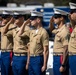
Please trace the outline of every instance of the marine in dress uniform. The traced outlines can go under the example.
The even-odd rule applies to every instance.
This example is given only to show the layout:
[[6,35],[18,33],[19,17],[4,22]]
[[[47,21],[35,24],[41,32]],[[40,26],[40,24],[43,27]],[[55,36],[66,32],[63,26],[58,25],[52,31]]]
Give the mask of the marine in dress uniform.
[[[1,28],[2,16],[2,11],[0,11],[0,68],[1,68]],[[0,70],[1,70],[1,69],[0,69]]]
[[14,25],[11,26],[16,26],[15,29],[12,29],[11,32],[7,32],[8,26],[6,27],[5,31],[6,30],[6,34],[8,37],[13,36],[14,45],[13,52],[14,53],[12,65],[13,74],[16,75],[28,75],[26,69],[25,70],[27,59],[27,51],[28,53],[27,48],[27,44],[29,41],[29,34],[27,29],[25,29],[25,31],[26,35],[24,36],[18,36],[18,31],[19,33],[20,28],[24,21],[24,17],[23,14],[22,14],[18,12],[14,12],[14,16],[13,16],[15,20]]
[[49,38],[47,31],[42,27],[42,22],[41,24],[42,16],[43,16],[42,13],[36,11],[32,11],[31,13],[30,22],[31,20],[31,25],[34,26],[35,30],[34,28],[30,33],[30,44],[29,48],[30,54],[29,69],[29,75],[45,75],[46,68],[47,64],[48,54]]
[[[66,25],[65,24],[66,17],[68,13],[62,10],[54,8],[54,15],[50,21],[50,30],[53,31],[51,32],[55,34],[54,44],[53,53],[53,69],[54,75],[69,75],[69,70],[67,66],[69,66],[67,64],[68,58],[67,60],[68,50],[68,45],[69,35],[69,31]],[[54,27],[54,23],[57,24],[57,28],[55,30]],[[66,66],[66,71],[65,69]]]
[[0,11],[0,51],[1,49],[1,29],[2,17],[2,11]]
[[69,64],[72,75],[76,75],[76,66],[75,68],[76,64],[76,4],[74,3],[69,2],[71,3],[69,3],[70,7],[70,18],[73,29],[73,30],[70,36],[69,47],[68,45],[69,53]]
[[[4,34],[4,29],[5,27],[8,23],[11,18],[11,14],[5,11],[4,10],[2,16],[3,20],[1,24],[2,24],[1,27],[1,75],[11,75],[9,74],[10,70],[10,63],[11,65],[10,60],[10,53],[13,49],[13,40],[10,36],[9,38],[5,35]],[[9,29],[11,28],[10,26]],[[8,32],[10,32],[9,30]]]
[[1,28],[2,16],[2,11],[0,11],[0,26]]
[[[28,43],[29,45],[28,49],[29,53],[28,51],[30,58],[29,56],[28,62],[29,68],[28,66],[29,74],[30,75],[45,75],[46,68],[47,64],[48,54],[49,38],[47,31],[42,27],[42,22],[41,24],[42,20],[42,13],[36,11],[32,11],[31,14],[31,15],[30,19],[27,20],[25,24],[28,23],[32,22],[31,23],[31,26],[33,26],[33,28],[30,32],[30,42]],[[21,35],[22,35],[24,26],[25,26],[27,25],[23,25],[20,31],[21,31],[20,34]]]

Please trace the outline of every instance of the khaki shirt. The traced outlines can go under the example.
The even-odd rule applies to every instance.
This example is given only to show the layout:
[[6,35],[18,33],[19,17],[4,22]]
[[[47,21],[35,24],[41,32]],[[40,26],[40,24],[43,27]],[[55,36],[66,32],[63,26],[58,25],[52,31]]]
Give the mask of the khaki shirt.
[[[12,37],[8,37],[5,35],[3,33],[5,26],[1,27],[1,50],[11,50],[9,51],[13,50],[13,38]],[[10,25],[9,29],[13,28],[11,27]],[[8,32],[10,32],[9,30]]]
[[0,28],[0,34],[1,32],[1,26]]
[[[30,30],[25,30],[23,34],[20,36],[19,37],[17,33],[18,33],[20,29],[21,28],[17,27],[16,28],[11,31],[12,32],[7,32],[6,34],[8,37],[13,35],[14,45],[13,52],[16,53],[26,53],[27,51],[27,44],[29,41],[29,32],[28,31]],[[24,35],[25,32],[25,37]]]
[[76,25],[72,32],[70,37],[69,46],[68,45],[69,52],[73,52],[76,53]]
[[55,33],[54,48],[53,52],[56,53],[62,54],[63,50],[64,50],[64,46],[67,45],[68,45],[69,35],[70,34],[68,29],[64,24],[60,29],[56,29],[52,32]]
[[45,29],[41,27],[41,29],[40,27],[37,33],[36,34],[36,30],[31,30],[30,35],[30,44],[29,48],[30,52],[30,55],[36,55],[43,54],[44,48],[44,46],[48,46],[49,44],[49,38],[48,34]]
[[0,28],[0,51],[1,49],[1,26]]

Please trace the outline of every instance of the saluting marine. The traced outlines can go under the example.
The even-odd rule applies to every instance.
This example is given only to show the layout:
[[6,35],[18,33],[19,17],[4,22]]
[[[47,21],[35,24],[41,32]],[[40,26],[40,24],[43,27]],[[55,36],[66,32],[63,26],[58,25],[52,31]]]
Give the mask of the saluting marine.
[[[48,33],[47,32],[42,26],[42,15],[43,17],[42,13],[36,11],[32,11],[31,14],[30,20],[29,18],[27,21],[27,22],[31,22],[31,26],[32,26],[35,28],[30,31],[30,36],[29,49],[28,47],[29,51],[29,56],[30,56],[28,60],[28,65],[29,65],[28,69],[29,71],[29,75],[45,75],[46,67],[47,67],[48,53],[49,39]],[[20,35],[22,35],[23,31],[23,27],[24,27],[23,25],[20,31]]]
[[[24,14],[23,14],[19,12],[14,12],[13,19],[14,17],[15,21],[13,25],[7,25],[5,29],[5,35],[9,36],[8,37],[12,36],[13,38],[14,45],[13,50],[13,58],[12,62],[13,60],[12,65],[13,74],[16,75],[26,75],[24,74],[28,75],[26,69],[25,69],[27,61],[27,51],[28,53],[27,46],[28,41],[29,43],[29,38],[28,29],[24,28],[26,29],[24,30],[26,34],[23,38],[23,36],[18,36],[18,31],[19,33],[20,28],[24,22]],[[10,26],[16,27],[13,29],[11,29],[11,32],[8,32],[9,29],[7,28]]]
[[[3,19],[1,23],[1,75],[10,75],[10,63],[11,65],[10,61],[11,63],[10,58],[10,53],[13,49],[13,41],[12,37],[9,37],[9,38],[5,35],[4,34],[4,30],[6,25],[8,25],[8,23],[10,20],[12,16],[9,12],[3,11],[2,17]],[[9,29],[11,28],[10,26]],[[10,32],[9,30],[8,32]]]
[[[69,75],[69,71],[67,63],[68,59],[67,57],[68,55],[68,47],[69,35],[69,31],[66,25],[65,24],[66,18],[68,13],[65,11],[58,9],[54,8],[54,14],[50,21],[50,31],[55,34],[54,46],[53,53],[53,67],[54,75],[64,75],[62,74],[67,75]],[[55,30],[54,24],[58,25],[57,26],[57,27]],[[65,69],[66,67],[66,71]]]
[[76,75],[76,66],[75,68],[76,64],[76,4],[74,3],[69,2],[71,3],[69,3],[70,7],[70,15],[69,13],[70,17],[71,23],[73,30],[70,36],[69,47],[68,45],[69,55],[69,64],[72,75]]

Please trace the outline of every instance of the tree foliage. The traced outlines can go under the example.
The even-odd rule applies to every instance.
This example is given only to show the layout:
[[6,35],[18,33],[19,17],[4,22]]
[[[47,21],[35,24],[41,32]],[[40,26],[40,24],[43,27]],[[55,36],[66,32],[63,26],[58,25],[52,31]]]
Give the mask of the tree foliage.
[[37,2],[43,5],[45,3],[50,2],[48,3],[53,3],[58,6],[68,6],[68,5],[71,0],[57,0],[59,1],[55,0],[37,0],[39,1],[35,0],[28,0],[30,1],[26,0],[9,0],[9,2],[14,2],[18,4],[23,3],[21,4],[26,4],[27,2],[31,3],[29,2]]

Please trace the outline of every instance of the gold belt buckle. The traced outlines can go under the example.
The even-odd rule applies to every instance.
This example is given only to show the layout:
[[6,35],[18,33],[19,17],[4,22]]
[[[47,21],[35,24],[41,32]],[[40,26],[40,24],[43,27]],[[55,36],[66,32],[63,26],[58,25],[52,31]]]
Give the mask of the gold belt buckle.
[[36,55],[35,54],[31,54],[31,56],[35,57]]
[[21,54],[21,56],[26,56],[26,54]]
[[19,56],[19,54],[14,54],[15,56]]
[[34,58],[36,56],[34,53]]
[[13,54],[16,56],[25,56],[25,54]]

